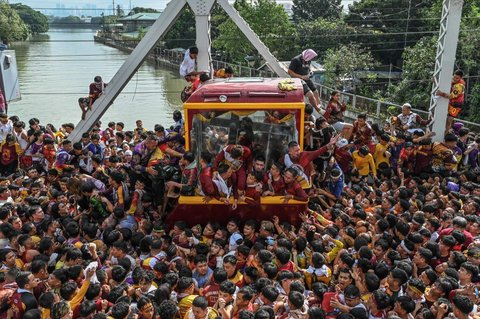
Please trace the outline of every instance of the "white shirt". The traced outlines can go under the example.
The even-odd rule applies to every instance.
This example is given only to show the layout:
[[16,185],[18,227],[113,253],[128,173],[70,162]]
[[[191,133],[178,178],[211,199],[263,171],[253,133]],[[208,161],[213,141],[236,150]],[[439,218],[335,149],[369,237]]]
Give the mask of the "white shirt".
[[[22,150],[26,150],[27,147],[29,143],[26,131],[24,130],[21,131],[23,132],[18,133],[14,131],[12,132],[15,134],[17,141],[22,149]],[[24,135],[27,139],[21,136]]]
[[4,141],[7,135],[8,134],[13,133],[13,124],[11,120],[8,120],[8,122],[4,124],[0,122],[0,143]]
[[196,59],[192,59],[190,56],[190,52],[189,49],[185,51],[185,54],[184,59],[180,67],[180,76],[183,78],[190,73],[195,71],[196,65]]

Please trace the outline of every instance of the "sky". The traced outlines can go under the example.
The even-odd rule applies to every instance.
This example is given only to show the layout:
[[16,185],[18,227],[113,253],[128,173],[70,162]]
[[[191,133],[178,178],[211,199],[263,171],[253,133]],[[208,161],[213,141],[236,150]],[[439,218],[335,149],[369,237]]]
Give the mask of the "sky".
[[[87,4],[95,4],[98,9],[106,8],[111,7],[113,1],[115,1],[115,7],[118,3],[124,8],[129,8],[130,4],[130,0],[43,0],[41,1],[37,0],[10,0],[10,3],[18,3],[20,2],[29,6],[33,8],[55,8],[56,4],[62,4],[68,7],[82,7]],[[146,7],[158,9],[163,9],[170,0],[131,0],[132,7],[138,6],[142,7]]]
[[[41,0],[43,1],[35,0],[10,0],[10,3],[16,3],[20,2],[29,6],[33,8],[55,8],[56,4],[64,4],[67,8],[68,6],[75,7],[82,7],[87,4],[95,4],[97,8],[101,9],[111,7],[113,1],[115,1],[115,5],[120,4],[124,9],[128,9],[131,3],[132,7],[138,6],[159,9],[163,9],[170,0]],[[351,4],[354,0],[343,0],[342,3],[345,4]]]

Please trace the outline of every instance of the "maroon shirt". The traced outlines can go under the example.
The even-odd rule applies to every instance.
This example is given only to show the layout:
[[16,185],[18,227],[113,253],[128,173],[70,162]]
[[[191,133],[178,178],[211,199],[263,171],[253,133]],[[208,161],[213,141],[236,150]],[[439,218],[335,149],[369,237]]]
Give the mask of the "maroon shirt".
[[206,197],[207,196],[214,197],[216,193],[216,190],[214,185],[212,181],[213,172],[211,167],[207,167],[202,169],[201,169],[200,173],[199,180],[201,187],[202,190]]
[[295,181],[289,184],[285,184],[286,190],[286,194],[289,195],[293,195],[293,199],[300,201],[307,201],[308,199],[308,194],[305,192],[297,181]]
[[[310,164],[311,162],[323,154],[327,152],[327,146],[324,146],[314,151],[304,151],[300,152],[299,157],[296,159],[290,158],[293,164],[297,164],[301,166],[304,170],[305,175],[308,177],[312,176],[311,175],[311,170],[312,168]],[[283,164],[285,165],[283,156],[281,159]]]
[[205,287],[202,294],[207,299],[209,308],[210,307],[213,307],[216,302],[217,302],[219,294],[220,289],[220,285],[214,283]]

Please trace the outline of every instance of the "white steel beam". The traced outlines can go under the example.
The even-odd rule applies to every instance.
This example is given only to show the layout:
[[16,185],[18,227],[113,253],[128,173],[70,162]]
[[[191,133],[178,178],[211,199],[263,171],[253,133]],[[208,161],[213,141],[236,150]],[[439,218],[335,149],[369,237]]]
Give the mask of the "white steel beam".
[[196,45],[199,50],[199,54],[197,58],[197,71],[202,71],[211,72],[211,49],[210,26],[210,16],[215,0],[187,0],[188,3],[195,15],[196,25]]
[[73,132],[69,135],[69,140],[76,142],[80,140],[82,133],[89,131],[108,109],[115,99],[127,84],[144,61],[149,53],[155,46],[160,39],[165,35],[173,24],[177,19],[186,4],[186,0],[175,0],[170,2],[160,16],[126,60],[111,80],[103,95],[92,105],[92,110],[87,113],[85,119],[80,121]]
[[429,128],[436,134],[433,140],[443,142],[448,114],[448,99],[436,96],[438,90],[448,93],[450,93],[452,76],[454,71],[456,51],[458,42],[458,38],[462,13],[463,0],[443,0],[442,15],[440,23],[440,28],[435,65],[434,78],[434,83],[432,87],[430,106],[430,118],[434,118]]
[[220,4],[223,9],[232,20],[265,60],[272,71],[276,73],[280,77],[289,77],[287,72],[269,50],[261,40],[256,34],[249,26],[246,21],[242,18],[236,9],[226,0],[217,0],[218,4]]

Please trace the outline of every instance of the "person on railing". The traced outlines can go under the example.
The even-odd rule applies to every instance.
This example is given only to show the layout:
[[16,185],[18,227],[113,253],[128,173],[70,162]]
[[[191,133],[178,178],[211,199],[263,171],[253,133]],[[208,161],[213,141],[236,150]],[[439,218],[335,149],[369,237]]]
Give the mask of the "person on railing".
[[421,130],[418,127],[419,125],[424,126],[428,125],[430,122],[430,120],[425,120],[411,110],[412,106],[408,103],[404,103],[402,107],[402,113],[398,115],[396,123],[398,128],[411,134],[417,130]]
[[372,141],[372,137],[373,133],[372,129],[370,125],[367,121],[367,114],[359,114],[356,120],[353,125],[353,139],[357,147],[357,149],[364,145],[368,146],[371,154],[375,153],[375,145]]
[[233,67],[228,66],[224,68],[222,68],[214,72],[214,77],[217,78],[230,78],[234,76],[234,72],[232,68]]
[[462,70],[456,70],[452,79],[450,94],[437,90],[436,95],[449,99],[448,108],[448,115],[446,125],[446,132],[448,132],[452,127],[455,118],[457,118],[461,111],[464,104],[465,96],[464,98],[465,90],[465,82],[463,79],[464,74]]
[[197,63],[197,59],[199,51],[197,47],[190,47],[189,49],[185,51],[184,58],[180,66],[179,72],[180,76],[186,80],[188,82],[193,82],[198,75],[206,72],[197,72],[196,69]]
[[106,88],[108,84],[103,82],[101,76],[95,76],[94,81],[89,86],[89,110],[97,99],[105,92],[105,88]]
[[310,78],[311,73],[310,68],[311,61],[318,55],[314,50],[310,49],[306,49],[299,55],[294,57],[291,61],[288,70],[288,74],[292,77],[301,79],[305,96],[307,97],[311,105],[320,113],[321,107],[321,103],[319,94],[317,89],[314,83]]
[[326,110],[323,116],[327,119],[328,123],[332,125],[335,130],[340,133],[348,140],[350,139],[353,129],[353,125],[348,123],[344,122],[344,113],[346,109],[346,105],[345,102],[340,102],[341,97],[341,93],[337,91],[333,91],[331,94],[331,97]]

